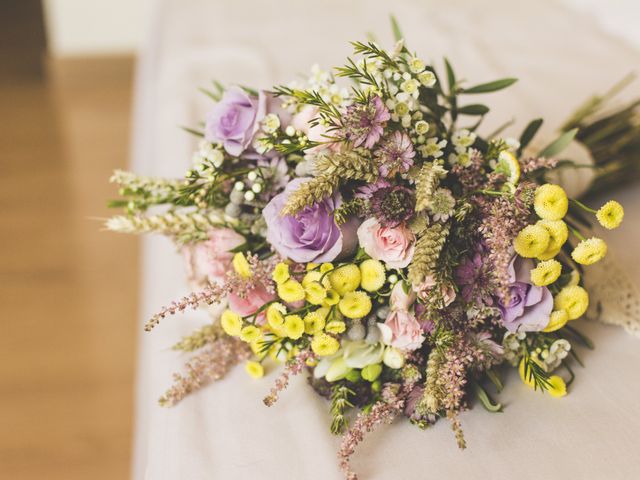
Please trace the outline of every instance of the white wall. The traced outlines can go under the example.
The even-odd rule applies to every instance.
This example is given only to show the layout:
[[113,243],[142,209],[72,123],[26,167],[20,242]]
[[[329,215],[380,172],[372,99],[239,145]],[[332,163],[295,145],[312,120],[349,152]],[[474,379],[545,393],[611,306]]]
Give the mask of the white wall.
[[153,0],[44,0],[45,16],[50,51],[56,56],[90,55],[136,53],[144,37],[148,20],[148,16]]

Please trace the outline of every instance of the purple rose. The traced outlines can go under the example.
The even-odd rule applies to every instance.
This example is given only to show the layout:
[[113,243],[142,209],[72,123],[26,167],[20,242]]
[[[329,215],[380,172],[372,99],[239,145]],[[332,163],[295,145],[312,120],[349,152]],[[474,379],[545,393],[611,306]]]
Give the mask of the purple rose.
[[267,100],[265,95],[261,91],[258,97],[251,96],[239,87],[232,87],[226,90],[221,100],[207,116],[205,128],[205,139],[211,142],[221,142],[228,153],[234,156],[239,156],[250,144],[259,126],[259,122],[265,117]]
[[502,300],[498,300],[498,307],[501,312],[504,326],[511,332],[522,331],[541,331],[548,325],[553,306],[553,298],[551,292],[545,287],[539,287],[530,283],[530,272],[535,266],[530,259],[515,256],[509,267],[510,280],[509,293],[509,302],[505,305]]
[[299,263],[312,262],[331,262],[342,253],[353,251],[357,245],[357,238],[355,234],[358,224],[356,219],[351,220],[339,227],[334,220],[333,211],[343,202],[339,193],[311,206],[307,206],[295,216],[281,215],[282,210],[292,192],[309,179],[299,178],[289,182],[284,191],[276,196],[265,206],[263,213],[267,226],[267,240],[279,254]]

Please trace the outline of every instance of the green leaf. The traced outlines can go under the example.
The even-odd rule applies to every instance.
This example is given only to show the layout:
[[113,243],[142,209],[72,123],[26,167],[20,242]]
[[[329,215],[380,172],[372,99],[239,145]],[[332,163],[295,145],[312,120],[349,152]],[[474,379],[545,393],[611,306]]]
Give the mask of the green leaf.
[[502,412],[503,405],[499,403],[495,403],[490,397],[486,391],[477,383],[475,386],[475,392],[477,397],[481,402],[484,408],[488,411],[494,413]]
[[390,18],[391,26],[394,37],[394,38],[396,42],[402,40],[404,37],[397,20],[395,16],[391,13]]
[[521,135],[519,140],[520,144],[517,154],[520,155],[524,149],[529,144],[536,134],[540,128],[543,123],[543,119],[541,117],[530,122],[526,127]]
[[573,334],[583,345],[592,350],[595,348],[595,347],[591,339],[590,339],[585,335],[580,332],[573,327],[567,325],[563,328],[565,329]]
[[199,131],[188,127],[180,126],[181,129],[196,136],[200,137],[204,137],[204,132]]
[[495,386],[499,394],[502,390],[503,390],[504,386],[499,376],[495,371],[491,369],[492,370],[487,370],[486,374],[487,376]]
[[204,88],[200,87],[199,86],[198,90],[213,100],[217,102],[221,99],[221,95],[218,94]]
[[575,128],[564,133],[558,138],[545,147],[539,154],[539,156],[544,157],[552,157],[556,155],[566,148],[569,144],[574,138],[579,129]]
[[457,110],[459,114],[472,115],[484,115],[488,113],[490,109],[486,106],[481,104],[473,104],[460,107]]
[[516,78],[506,78],[478,85],[477,85],[468,89],[464,89],[462,93],[470,94],[474,94],[487,93],[497,91],[506,88],[518,81]]
[[445,56],[444,60],[447,77],[448,85],[450,94],[453,94],[456,81],[455,73],[454,73],[453,69],[448,60]]

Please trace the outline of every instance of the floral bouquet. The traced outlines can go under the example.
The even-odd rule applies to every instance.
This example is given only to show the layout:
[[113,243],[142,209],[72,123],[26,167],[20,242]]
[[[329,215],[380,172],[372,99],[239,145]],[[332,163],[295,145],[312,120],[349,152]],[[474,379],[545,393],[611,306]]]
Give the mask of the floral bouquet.
[[578,131],[566,128],[555,141],[538,150],[530,146],[542,120],[531,121],[518,140],[477,133],[488,107],[466,101],[473,95],[501,90],[516,82],[510,78],[469,86],[458,80],[447,60],[445,79],[406,47],[396,26],[398,42],[391,52],[372,42],[353,42],[354,56],[332,74],[314,67],[307,82],[261,91],[235,86],[205,92],[216,101],[200,130],[189,130],[202,138],[184,180],[153,179],[117,171],[113,178],[123,198],[112,203],[126,212],[107,221],[110,230],[129,232],[159,232],[170,236],[183,252],[194,293],[161,309],[145,326],[149,331],[165,317],[190,308],[209,307],[213,321],[174,345],[176,350],[195,353],[159,403],[173,406],[192,391],[222,376],[241,361],[250,377],[258,378],[282,365],[282,369],[264,403],[272,406],[293,376],[307,371],[310,387],[330,401],[331,432],[344,435],[338,457],[347,478],[356,479],[348,460],[366,431],[399,415],[423,429],[446,416],[462,449],[466,445],[458,416],[474,397],[491,412],[502,409],[488,391],[502,388],[498,366],[506,364],[516,368],[526,386],[562,398],[574,377],[569,355],[580,362],[572,347],[576,342],[591,345],[572,325],[588,311],[589,293],[583,286],[584,267],[599,261],[607,254],[607,243],[589,233],[590,215],[607,229],[618,228],[623,218],[623,206],[612,200],[595,210],[568,196],[562,186],[545,180],[564,158],[559,156]]

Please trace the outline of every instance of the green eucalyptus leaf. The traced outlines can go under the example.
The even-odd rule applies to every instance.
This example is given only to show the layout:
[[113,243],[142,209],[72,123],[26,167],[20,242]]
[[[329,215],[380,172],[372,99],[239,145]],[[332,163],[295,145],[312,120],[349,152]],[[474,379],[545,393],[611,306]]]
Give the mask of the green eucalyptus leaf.
[[488,113],[490,109],[486,105],[478,104],[473,104],[460,107],[457,110],[459,114],[472,115],[484,115]]
[[556,155],[566,148],[576,135],[579,129],[575,128],[564,133],[558,138],[545,147],[539,154],[539,156],[544,157],[552,157]]
[[506,78],[478,85],[463,90],[463,93],[470,94],[474,94],[487,93],[497,91],[506,88],[518,81],[516,78]]
[[543,123],[543,119],[541,117],[530,122],[526,127],[521,135],[519,140],[520,146],[517,153],[520,155],[524,149],[529,144],[536,134],[540,128]]
[[193,135],[200,137],[204,137],[204,133],[200,131],[187,127],[181,126],[180,128],[185,131]]
[[447,77],[448,85],[450,94],[453,94],[456,81],[456,79],[455,74],[451,65],[446,57],[444,57],[444,60]]
[[393,34],[396,42],[401,40],[405,37],[404,36],[401,30],[398,22],[395,16],[394,15],[390,15],[390,20]]

